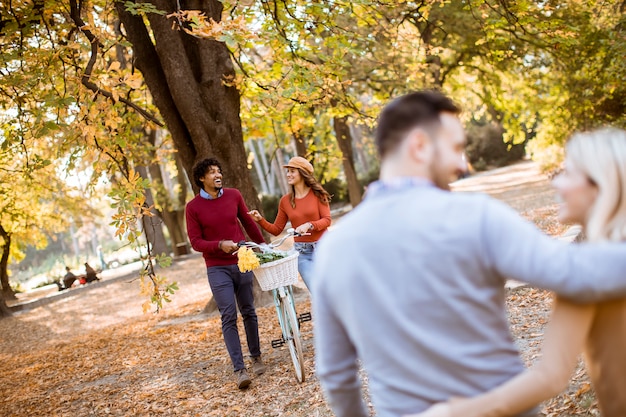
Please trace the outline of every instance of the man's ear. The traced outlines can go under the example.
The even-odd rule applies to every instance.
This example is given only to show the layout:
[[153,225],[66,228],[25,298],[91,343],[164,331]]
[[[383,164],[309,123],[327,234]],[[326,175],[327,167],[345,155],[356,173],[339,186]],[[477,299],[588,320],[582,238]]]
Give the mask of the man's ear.
[[419,163],[422,163],[430,161],[433,151],[433,144],[431,138],[425,130],[421,129],[414,129],[409,135],[407,139],[407,151],[410,158]]

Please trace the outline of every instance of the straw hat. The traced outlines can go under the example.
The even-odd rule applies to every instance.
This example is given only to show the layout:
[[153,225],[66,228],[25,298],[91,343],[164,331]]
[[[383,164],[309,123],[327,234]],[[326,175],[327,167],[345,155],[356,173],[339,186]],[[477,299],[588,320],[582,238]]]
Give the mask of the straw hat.
[[283,167],[298,168],[303,170],[307,172],[312,175],[314,171],[312,164],[304,158],[299,156],[298,156],[291,158],[288,163],[289,164],[283,165]]

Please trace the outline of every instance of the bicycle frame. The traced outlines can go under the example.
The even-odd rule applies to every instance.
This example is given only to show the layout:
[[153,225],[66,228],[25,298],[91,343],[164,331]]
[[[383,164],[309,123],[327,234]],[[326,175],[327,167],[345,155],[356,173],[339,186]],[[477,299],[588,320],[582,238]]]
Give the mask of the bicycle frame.
[[291,286],[282,286],[271,290],[273,295],[274,303],[277,313],[281,329],[285,326],[284,319],[282,313],[280,309],[280,301],[283,299],[288,298],[288,303],[292,306],[295,312],[295,302],[293,298],[293,291]]
[[286,344],[289,348],[290,354],[296,373],[296,377],[299,382],[304,382],[305,378],[304,369],[303,349],[300,336],[299,321],[296,312],[292,286],[282,286],[272,290],[274,302],[282,333],[282,340],[272,342],[272,347],[277,347]]

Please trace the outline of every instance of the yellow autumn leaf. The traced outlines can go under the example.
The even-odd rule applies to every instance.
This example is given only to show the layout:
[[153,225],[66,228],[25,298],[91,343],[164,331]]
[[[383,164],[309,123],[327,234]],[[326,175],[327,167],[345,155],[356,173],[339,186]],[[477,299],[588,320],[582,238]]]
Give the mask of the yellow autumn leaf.
[[588,383],[583,383],[577,391],[575,395],[577,397],[578,397],[590,391],[591,389],[591,385]]
[[109,71],[114,72],[119,70],[121,66],[119,61],[113,61],[109,67]]
[[135,73],[129,75],[125,77],[124,81],[129,87],[133,89],[137,89],[140,88],[143,82],[143,79],[140,73]]

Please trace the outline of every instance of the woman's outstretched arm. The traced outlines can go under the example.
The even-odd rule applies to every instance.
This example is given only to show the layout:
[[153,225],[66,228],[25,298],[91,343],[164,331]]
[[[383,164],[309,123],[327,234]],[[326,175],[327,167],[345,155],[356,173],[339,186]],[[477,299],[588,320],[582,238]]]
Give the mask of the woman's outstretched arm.
[[546,329],[541,359],[530,368],[503,384],[484,394],[472,398],[454,399],[434,406],[424,412],[405,417],[496,417],[517,415],[558,394],[566,388],[568,384],[579,355],[582,351],[594,316],[594,306],[575,304],[557,297],[550,321]]

